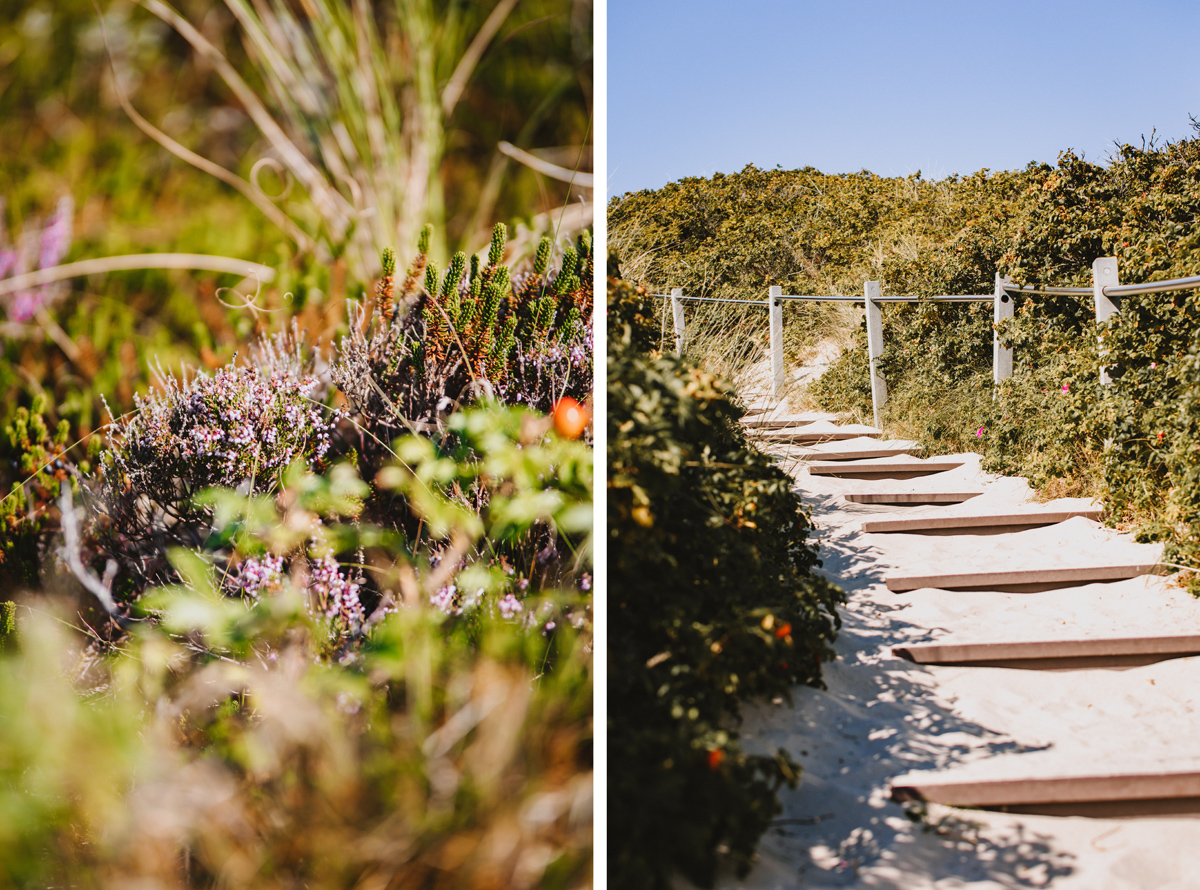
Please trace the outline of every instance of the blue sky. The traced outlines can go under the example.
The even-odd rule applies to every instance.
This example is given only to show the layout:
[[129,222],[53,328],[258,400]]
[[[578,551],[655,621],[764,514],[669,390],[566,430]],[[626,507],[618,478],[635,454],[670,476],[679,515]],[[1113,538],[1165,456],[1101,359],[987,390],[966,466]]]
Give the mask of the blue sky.
[[1053,162],[1068,147],[1102,163],[1117,141],[1138,144],[1155,129],[1159,138],[1176,139],[1193,134],[1189,114],[1200,117],[1200,1],[1148,0],[1117,2],[1070,0],[963,0],[959,2],[854,0],[690,0],[608,0],[607,195],[658,187],[682,177],[735,172],[752,163],[762,168],[812,166],[831,174],[866,169],[887,176],[922,172],[926,179],[990,169],[1020,169],[1031,161]]

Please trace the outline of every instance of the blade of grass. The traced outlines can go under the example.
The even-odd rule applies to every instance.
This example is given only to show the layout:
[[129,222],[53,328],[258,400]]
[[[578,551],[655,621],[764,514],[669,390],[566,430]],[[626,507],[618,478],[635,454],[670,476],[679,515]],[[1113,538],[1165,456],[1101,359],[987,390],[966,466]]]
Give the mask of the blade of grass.
[[[141,4],[176,30],[207,61],[212,65],[242,104],[247,113],[278,154],[281,160],[293,173],[317,206],[337,238],[344,233],[355,215],[354,210],[287,135],[259,98],[218,49],[214,46],[189,22],[161,0],[141,0]],[[239,0],[227,0],[227,4],[236,16],[238,8],[245,7]]]
[[177,269],[209,271],[239,275],[265,282],[273,281],[275,274],[273,269],[244,260],[219,256],[176,253],[155,253],[104,257],[55,266],[0,280],[0,296],[9,293],[61,280],[111,272],[151,269]]

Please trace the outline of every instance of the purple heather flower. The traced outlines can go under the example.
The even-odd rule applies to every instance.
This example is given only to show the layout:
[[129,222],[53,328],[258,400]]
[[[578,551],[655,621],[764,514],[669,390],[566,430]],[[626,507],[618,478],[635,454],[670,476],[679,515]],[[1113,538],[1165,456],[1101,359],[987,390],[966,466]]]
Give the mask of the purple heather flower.
[[9,313],[10,317],[16,322],[25,322],[32,318],[43,302],[40,290],[17,292],[12,302]]
[[17,252],[12,250],[0,250],[0,279],[6,278],[15,267],[17,262],[18,256]]
[[70,196],[65,196],[59,200],[54,214],[43,229],[39,262],[39,269],[45,269],[57,265],[68,250],[71,241],[74,204]]
[[[298,454],[319,461],[330,447],[330,435],[345,412],[335,411],[327,423],[318,409],[310,409],[308,402],[317,384],[315,378],[273,372],[268,378],[256,367],[229,366],[211,376],[201,373],[185,383],[169,378],[166,393],[136,400],[138,411],[119,431],[125,473],[160,472],[186,479],[192,488],[216,485],[235,487],[245,479],[270,480]],[[130,456],[139,455],[136,467]]]
[[264,592],[273,593],[278,591],[284,584],[283,557],[268,555],[261,558],[253,557],[245,559],[229,577],[226,582],[226,586],[230,593],[241,594],[254,598],[260,597]]
[[360,585],[350,581],[344,576],[338,562],[329,556],[311,560],[309,590],[315,598],[318,611],[332,622],[338,622],[356,633],[365,618],[359,596]]
[[524,608],[520,601],[510,592],[506,594],[504,598],[499,601],[499,608],[504,619],[511,619]]
[[[0,251],[0,279],[11,273],[17,275],[30,271],[36,260],[37,269],[47,269],[58,264],[70,247],[74,205],[71,197],[67,196],[59,200],[54,213],[42,228],[39,239],[28,228],[22,237],[16,251]],[[33,317],[36,312],[63,285],[57,284],[41,286],[14,294],[8,310],[9,317],[16,321],[23,322]]]
[[457,588],[453,583],[442,588],[431,596],[431,604],[447,614],[454,615],[461,614],[461,609],[456,604]]

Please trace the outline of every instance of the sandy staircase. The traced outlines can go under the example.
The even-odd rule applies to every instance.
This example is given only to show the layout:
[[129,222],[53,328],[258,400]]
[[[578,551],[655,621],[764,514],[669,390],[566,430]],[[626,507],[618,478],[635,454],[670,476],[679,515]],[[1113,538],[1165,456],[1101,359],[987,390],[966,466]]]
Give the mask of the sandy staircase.
[[876,430],[819,413],[796,414],[763,405],[743,418],[749,434],[789,470],[813,513],[826,574],[849,592],[837,662],[827,668],[828,691],[797,689],[795,710],[764,705],[750,713],[742,735],[752,744],[801,752],[805,784],[785,799],[786,814],[760,848],[761,864],[740,886],[1001,887],[1200,887],[1200,793],[1200,657],[1200,604],[1164,576],[1160,545],[1142,544],[1100,525],[1101,506],[1079,498],[1037,503],[1023,480],[984,474],[976,454],[922,459],[917,443],[884,440]]

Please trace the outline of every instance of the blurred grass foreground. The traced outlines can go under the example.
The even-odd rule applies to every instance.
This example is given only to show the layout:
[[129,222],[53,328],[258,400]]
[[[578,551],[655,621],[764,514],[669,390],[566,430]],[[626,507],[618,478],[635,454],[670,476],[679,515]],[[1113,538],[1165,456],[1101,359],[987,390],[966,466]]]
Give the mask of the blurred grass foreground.
[[0,586],[0,887],[590,887],[592,858],[592,475],[591,4],[586,0],[465,2],[332,0],[0,1]]

